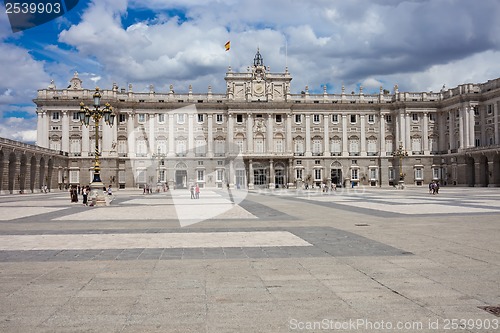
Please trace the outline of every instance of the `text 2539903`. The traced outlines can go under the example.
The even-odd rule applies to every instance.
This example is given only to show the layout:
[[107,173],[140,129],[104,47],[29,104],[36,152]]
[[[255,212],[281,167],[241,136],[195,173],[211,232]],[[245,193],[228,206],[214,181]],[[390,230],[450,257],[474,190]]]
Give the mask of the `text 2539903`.
[[35,14],[35,13],[42,14],[57,14],[61,13],[62,7],[60,2],[56,2],[52,3],[51,2],[43,3],[39,3],[19,2],[11,3],[7,2],[5,5],[6,13],[9,14],[30,14],[28,13]]

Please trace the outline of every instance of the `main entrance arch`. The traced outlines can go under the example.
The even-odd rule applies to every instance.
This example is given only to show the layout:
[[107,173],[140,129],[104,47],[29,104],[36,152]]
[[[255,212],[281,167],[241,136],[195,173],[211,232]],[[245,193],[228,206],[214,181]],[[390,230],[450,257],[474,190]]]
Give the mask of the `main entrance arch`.
[[336,184],[337,186],[341,186],[343,181],[342,176],[342,165],[338,161],[331,163],[330,167],[331,169],[330,174],[331,172],[331,182],[332,184]]

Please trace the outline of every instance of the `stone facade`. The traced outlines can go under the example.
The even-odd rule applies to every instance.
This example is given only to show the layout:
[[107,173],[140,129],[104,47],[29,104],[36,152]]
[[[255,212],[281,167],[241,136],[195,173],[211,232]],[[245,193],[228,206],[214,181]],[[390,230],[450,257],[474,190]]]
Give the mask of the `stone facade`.
[[0,138],[0,194],[27,193],[33,193],[40,192],[46,185],[48,191],[52,191],[56,189],[63,189],[68,186],[68,157],[60,151],[56,151],[3,138]]
[[[396,85],[391,93],[381,87],[379,94],[365,94],[362,87],[355,93],[328,94],[325,87],[322,94],[311,94],[307,86],[300,94],[290,94],[291,75],[287,69],[282,73],[272,73],[258,51],[252,64],[245,73],[233,72],[230,67],[225,77],[227,91],[216,95],[209,86],[206,93],[177,93],[172,85],[167,93],[156,92],[152,84],[148,92],[134,92],[131,83],[126,90],[114,84],[111,90],[101,90],[103,101],[111,104],[117,113],[113,127],[101,124],[98,141],[101,148],[102,182],[121,188],[166,185],[178,188],[197,182],[203,187],[298,187],[324,184],[382,186],[397,185],[400,173],[404,174],[406,184],[422,185],[437,180],[443,185],[500,186],[499,127],[500,78],[481,84],[464,84],[452,89],[443,89],[439,92],[400,92]],[[91,181],[95,138],[93,124],[88,127],[82,126],[77,116],[81,102],[91,106],[94,89],[84,89],[76,72],[67,89],[57,89],[53,83],[46,89],[39,90],[36,100],[38,119],[38,145],[68,154],[68,177],[71,184],[86,184]],[[409,155],[401,160],[393,155],[400,146]]]

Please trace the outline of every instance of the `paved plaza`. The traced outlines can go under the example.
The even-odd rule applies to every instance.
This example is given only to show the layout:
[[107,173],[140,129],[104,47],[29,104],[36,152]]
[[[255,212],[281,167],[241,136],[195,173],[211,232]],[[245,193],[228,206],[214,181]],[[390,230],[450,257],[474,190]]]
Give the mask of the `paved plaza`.
[[282,190],[270,191],[216,190],[202,189],[200,199],[191,199],[188,189],[144,195],[141,190],[117,190],[110,207],[90,207],[70,202],[69,193],[55,193],[0,196],[0,332],[328,332],[500,332],[500,319],[492,308],[500,306],[500,188],[442,188],[438,195],[430,195],[424,187],[408,187],[404,190],[372,188],[339,189],[333,192]]

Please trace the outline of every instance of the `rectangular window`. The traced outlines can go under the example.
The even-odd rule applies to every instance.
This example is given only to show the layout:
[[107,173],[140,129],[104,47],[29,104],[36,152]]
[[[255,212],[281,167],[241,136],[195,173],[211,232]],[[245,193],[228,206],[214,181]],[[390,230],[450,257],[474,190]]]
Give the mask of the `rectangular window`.
[[321,181],[322,179],[322,169],[315,169],[314,172],[314,177],[315,181]]
[[57,112],[53,112],[52,115],[52,120],[57,120],[55,121],[59,120],[60,116],[60,113],[56,111]]
[[351,114],[350,117],[350,122],[352,123],[356,123],[357,119],[356,115],[355,114]]
[[313,117],[313,122],[315,123],[319,123],[320,121],[320,115],[318,114],[314,114]]
[[368,123],[369,123],[373,124],[375,121],[375,116],[373,114],[369,114],[368,117]]
[[371,168],[369,173],[370,179],[371,180],[377,180],[377,169],[375,168]]
[[386,117],[385,118],[387,123],[392,123],[392,115],[386,115]]
[[296,179],[298,179],[302,180],[303,176],[303,170],[301,169],[296,169]]
[[243,115],[241,114],[237,114],[236,118],[236,122],[239,123],[243,123]]
[[493,108],[493,104],[492,106],[491,104],[487,106],[487,112],[488,114],[492,114]]
[[415,123],[416,122],[419,120],[418,114],[416,113],[412,113],[412,119]]
[[358,180],[359,178],[359,170],[356,168],[352,169],[351,170],[351,179],[354,180]]
[[71,118],[75,121],[78,121],[79,119],[78,112],[73,112],[73,117]]
[[296,114],[295,117],[295,122],[297,123],[301,123],[301,116],[300,114]]
[[138,121],[141,123],[145,122],[145,114],[138,114]]
[[442,178],[440,176],[440,168],[434,168],[432,169],[433,175],[433,179],[438,179]]
[[333,114],[332,117],[332,122],[334,123],[338,123],[338,116],[337,114]]
[[429,120],[431,121],[435,121],[436,117],[436,114],[432,113],[430,113],[429,116]]
[[298,165],[302,165],[302,160],[297,160],[296,163]]
[[223,121],[223,115],[221,114],[216,114],[216,122],[218,123],[222,123]]
[[222,169],[217,169],[216,176],[216,180],[217,182],[221,182],[224,181],[224,170]]
[[204,115],[203,114],[199,114],[198,113],[197,118],[198,123],[203,123],[204,119]]
[[281,123],[282,121],[282,115],[276,115],[275,118],[276,123]]
[[165,115],[163,114],[159,114],[158,117],[158,122],[160,123],[164,123],[165,121]]
[[177,123],[180,124],[184,124],[185,120],[185,114],[180,113],[178,114],[177,115]]
[[415,171],[415,180],[422,180],[423,178],[423,172],[422,168],[416,168]]
[[198,170],[197,173],[197,181],[202,182],[206,181],[205,180],[204,175],[205,174],[204,170]]
[[120,123],[124,123],[126,120],[126,115],[124,114],[119,114],[119,121]]

